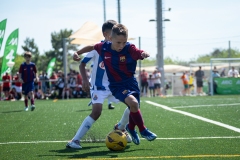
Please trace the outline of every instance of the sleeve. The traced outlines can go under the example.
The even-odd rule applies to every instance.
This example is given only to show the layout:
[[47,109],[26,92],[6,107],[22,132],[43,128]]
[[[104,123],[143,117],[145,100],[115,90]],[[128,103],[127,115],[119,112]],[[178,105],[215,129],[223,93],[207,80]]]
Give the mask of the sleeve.
[[21,74],[22,72],[22,64],[21,64],[18,72]]
[[137,48],[136,47],[134,44],[130,44],[129,48],[129,52],[131,56],[134,60],[139,60],[139,59],[143,60],[145,58],[142,58],[141,54],[143,51],[144,50],[140,50]]
[[96,54],[98,54],[96,50],[92,50],[92,51],[87,53],[87,55],[83,58],[84,59],[80,62],[83,63],[87,64],[95,55]]
[[33,70],[36,75],[37,72],[36,65],[34,64]]
[[99,55],[101,55],[101,51],[103,43],[97,43],[94,47],[95,51],[96,50]]

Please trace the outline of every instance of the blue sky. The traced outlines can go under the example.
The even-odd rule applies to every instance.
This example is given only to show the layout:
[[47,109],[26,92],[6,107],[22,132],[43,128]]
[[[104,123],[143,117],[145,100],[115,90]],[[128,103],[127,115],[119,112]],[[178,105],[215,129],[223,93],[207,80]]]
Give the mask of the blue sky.
[[[165,9],[171,8],[170,12],[164,12],[164,17],[170,19],[170,22],[165,22],[164,27],[164,57],[168,56],[174,59],[188,60],[193,59],[200,55],[208,54],[217,48],[224,49],[228,49],[228,41],[231,41],[231,48],[236,49],[240,49],[240,25],[239,16],[240,0],[165,0],[163,5]],[[96,23],[100,28],[103,22],[103,0],[60,0],[56,1],[44,0],[39,1],[35,0],[8,0],[6,1],[1,1],[0,21],[7,18],[7,26],[2,48],[0,54],[2,56],[6,40],[12,31],[19,27],[19,40],[18,53],[23,53],[22,46],[26,37],[34,38],[37,45],[42,53],[51,49],[50,34],[53,32],[58,32],[62,29],[71,29],[76,32],[87,20]],[[152,58],[155,58],[157,52],[156,33],[156,23],[148,20],[156,18],[156,0],[121,0],[121,22],[129,28],[129,36],[137,39],[131,42],[138,46],[138,37],[141,37],[141,48],[149,52]],[[106,7],[107,19],[113,19],[118,20],[117,11],[117,0],[106,0]]]

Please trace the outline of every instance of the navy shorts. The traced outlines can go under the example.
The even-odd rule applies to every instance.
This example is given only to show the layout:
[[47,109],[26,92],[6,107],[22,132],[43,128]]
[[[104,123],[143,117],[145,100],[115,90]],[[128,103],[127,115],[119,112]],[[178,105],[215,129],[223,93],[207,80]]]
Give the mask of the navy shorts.
[[133,95],[137,100],[140,105],[140,91],[138,85],[138,84],[135,78],[131,78],[126,81],[119,83],[110,84],[109,87],[114,97],[125,103],[125,99],[130,95]]
[[34,90],[34,82],[26,82],[28,83],[23,83],[22,86],[22,94],[27,95],[28,95],[28,93]]

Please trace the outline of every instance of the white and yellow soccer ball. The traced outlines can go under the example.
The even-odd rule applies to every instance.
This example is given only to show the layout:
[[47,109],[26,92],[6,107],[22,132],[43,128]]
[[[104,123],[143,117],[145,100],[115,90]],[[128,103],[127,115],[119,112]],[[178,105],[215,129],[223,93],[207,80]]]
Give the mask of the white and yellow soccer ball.
[[127,144],[127,142],[126,135],[120,130],[114,130],[110,132],[106,137],[106,138],[105,142],[108,149],[112,151],[119,151],[124,150]]

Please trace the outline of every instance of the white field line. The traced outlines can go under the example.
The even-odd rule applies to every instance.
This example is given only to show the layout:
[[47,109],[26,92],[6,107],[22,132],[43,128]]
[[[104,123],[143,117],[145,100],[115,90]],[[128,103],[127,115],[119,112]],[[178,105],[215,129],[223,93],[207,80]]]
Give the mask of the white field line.
[[218,106],[234,106],[235,105],[240,106],[240,103],[235,103],[231,104],[221,104],[207,105],[198,105],[186,106],[182,106],[170,107],[173,108],[190,108],[201,107],[205,107]]
[[[197,140],[202,139],[200,140],[205,139],[240,139],[240,136],[223,136],[221,137],[188,137],[172,138],[156,138],[156,140]],[[0,145],[13,144],[29,144],[46,143],[66,143],[69,141],[67,140],[63,141],[36,141],[20,142],[1,142]],[[105,142],[105,139],[98,139],[93,142],[97,143],[100,142]],[[81,140],[81,142],[87,142],[91,143],[94,141],[88,140]],[[139,139],[144,140],[145,140],[147,139],[141,138]]]
[[202,117],[194,114],[183,111],[177,110],[163,105],[149,101],[145,101],[145,102],[153,105],[159,107],[163,108],[163,109],[178,113],[194,118],[199,120],[214,124],[218,126],[223,127],[236,132],[240,133],[240,128],[237,128],[233,126],[216,121]]

